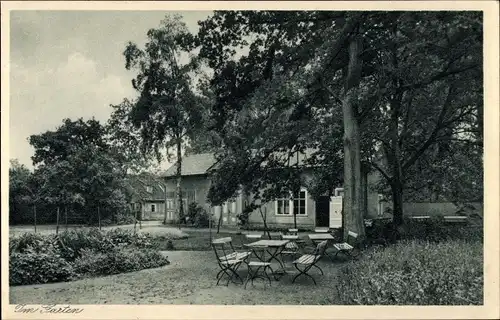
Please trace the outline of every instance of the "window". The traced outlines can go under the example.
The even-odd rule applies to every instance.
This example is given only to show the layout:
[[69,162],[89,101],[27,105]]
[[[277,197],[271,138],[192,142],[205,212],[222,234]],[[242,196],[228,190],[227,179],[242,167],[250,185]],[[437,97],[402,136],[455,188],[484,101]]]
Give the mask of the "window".
[[223,212],[224,214],[228,214],[230,212],[234,214],[235,212],[236,214],[236,208],[237,210],[236,203],[236,199],[231,199],[223,203]]
[[302,189],[292,197],[294,198],[290,200],[290,197],[283,197],[276,200],[276,215],[291,215],[294,213],[297,215],[307,215],[306,205],[307,191],[304,189]]
[[301,190],[298,194],[294,195],[293,204],[293,210],[295,210],[295,213],[301,215],[305,215],[306,213],[306,192],[305,190]]
[[173,203],[173,199],[167,199],[166,202],[166,209],[169,210],[173,209],[174,208]]
[[153,187],[151,186],[146,186],[146,190],[148,193],[152,193],[153,191]]
[[156,210],[156,205],[155,204],[151,204],[151,212],[155,212]]

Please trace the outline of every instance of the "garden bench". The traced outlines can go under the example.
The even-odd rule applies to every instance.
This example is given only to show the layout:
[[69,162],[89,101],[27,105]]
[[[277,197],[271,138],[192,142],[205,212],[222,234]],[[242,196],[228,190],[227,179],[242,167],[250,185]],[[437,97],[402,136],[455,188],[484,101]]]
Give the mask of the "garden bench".
[[217,279],[217,286],[225,274],[227,276],[228,280],[226,285],[228,285],[230,281],[234,282],[233,278],[238,278],[242,284],[243,281],[237,272],[238,269],[242,263],[246,263],[251,254],[249,251],[245,252],[237,252],[234,248],[232,244],[232,239],[233,238],[229,237],[222,238],[216,239],[212,241],[212,246],[217,259],[217,262],[221,270],[218,273],[216,277]]
[[354,232],[350,231],[349,230],[346,242],[333,244],[333,247],[338,251],[335,253],[335,257],[340,253],[342,253],[351,257],[357,257],[357,254],[354,254],[356,247],[356,245],[358,234]]
[[429,220],[430,218],[430,216],[426,215],[428,216],[414,216],[410,217],[410,219],[418,221],[422,221]]
[[325,252],[327,245],[328,241],[325,240],[319,243],[316,248],[312,254],[307,254],[303,255],[293,262],[294,266],[300,272],[293,278],[292,283],[294,283],[297,278],[302,275],[310,277],[313,281],[316,286],[316,280],[308,272],[312,269],[310,268],[314,267],[321,271],[322,276],[324,274],[321,268],[317,264],[323,256]]
[[[320,242],[325,241],[327,241],[327,245],[328,243],[332,243],[335,239],[332,234],[328,233],[317,233],[313,234],[309,234],[308,236],[314,246],[317,246]],[[329,257],[332,262],[334,262],[334,258],[327,252],[324,253]]]
[[445,222],[450,223],[467,223],[468,219],[468,217],[466,216],[444,216],[443,218]]

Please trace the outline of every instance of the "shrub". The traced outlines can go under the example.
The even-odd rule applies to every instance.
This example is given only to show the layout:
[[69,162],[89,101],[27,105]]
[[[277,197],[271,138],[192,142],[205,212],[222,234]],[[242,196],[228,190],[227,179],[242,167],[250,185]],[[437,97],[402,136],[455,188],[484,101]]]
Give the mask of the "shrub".
[[22,235],[10,237],[9,242],[9,252],[18,252],[22,253],[26,251],[29,247],[37,252],[44,252],[46,248],[48,248],[53,245],[56,238],[52,235],[45,236],[40,234],[34,233],[23,233]]
[[76,277],[76,275],[71,264],[55,253],[41,253],[28,249],[24,253],[14,252],[10,254],[9,261],[9,281],[10,285],[16,285],[37,284],[62,281],[69,281]]
[[209,213],[201,206],[196,203],[197,202],[192,202],[188,207],[188,209],[187,216],[190,222],[197,228],[204,228],[209,226],[209,219],[211,218]]
[[79,274],[86,275],[105,275],[132,271],[161,266],[168,264],[168,259],[155,250],[161,244],[166,242],[168,248],[173,247],[171,240],[164,236],[155,236],[145,233],[134,234],[131,230],[115,229],[108,231],[101,231],[95,228],[66,231],[56,235],[46,235],[26,233],[16,237],[10,237],[9,242],[10,264],[10,285],[43,283],[50,282],[71,280]]
[[58,235],[58,243],[61,254],[66,260],[71,261],[79,257],[82,249],[91,249],[98,252],[106,252],[113,249],[114,245],[109,236],[105,233],[96,228],[92,228],[88,229],[82,229],[66,231]]
[[121,214],[117,214],[115,218],[116,220],[116,224],[119,225],[134,224],[135,222],[135,217],[131,213],[127,214],[123,214],[119,213]]
[[150,268],[160,267],[169,264],[168,258],[156,251],[150,250],[140,250],[132,248],[120,248],[104,253],[86,249],[82,251],[81,257],[77,258],[74,263],[77,272],[83,275],[109,275],[118,273],[135,271]]
[[445,223],[442,216],[436,216],[424,221],[417,221],[410,219],[405,220],[403,231],[401,234],[401,238],[407,240],[423,240],[435,242],[454,240],[481,241],[483,240],[483,231],[481,227],[465,225],[449,224]]
[[483,298],[483,273],[482,246],[480,242],[450,241],[438,243],[415,241],[405,241],[384,249],[375,249],[363,256],[360,260],[350,262],[340,270],[338,290],[342,304],[381,305],[453,305],[482,304]]

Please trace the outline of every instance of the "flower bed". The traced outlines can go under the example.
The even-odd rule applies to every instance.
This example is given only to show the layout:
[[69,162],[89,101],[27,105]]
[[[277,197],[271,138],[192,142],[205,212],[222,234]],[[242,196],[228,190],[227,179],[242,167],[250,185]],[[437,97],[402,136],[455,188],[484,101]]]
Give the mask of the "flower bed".
[[408,240],[383,249],[375,249],[364,254],[360,260],[350,262],[342,268],[340,273],[338,289],[342,304],[377,305],[479,305],[483,303],[483,249],[481,241],[452,240],[439,242],[427,242],[416,240]]
[[132,231],[118,229],[107,231],[101,231],[97,229],[84,229],[80,230],[66,231],[58,235],[43,235],[28,233],[17,236],[9,237],[9,281],[11,285],[17,285],[34,284],[63,281],[67,281],[83,277],[113,274],[163,266],[169,264],[167,257],[161,254],[156,247],[157,239],[151,235],[139,233],[135,235]]

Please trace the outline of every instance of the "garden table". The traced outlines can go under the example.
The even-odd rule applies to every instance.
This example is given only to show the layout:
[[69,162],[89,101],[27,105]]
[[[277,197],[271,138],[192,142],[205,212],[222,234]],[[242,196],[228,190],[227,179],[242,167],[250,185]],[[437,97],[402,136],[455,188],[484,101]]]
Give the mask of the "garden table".
[[[280,266],[282,271],[285,272],[284,264],[279,257],[285,246],[290,240],[261,240],[245,245],[252,250],[257,258],[263,262],[271,263],[274,259],[278,262]],[[258,249],[263,250],[270,256],[267,258],[263,255],[256,254]]]
[[[313,234],[309,234],[308,236],[309,238],[313,243],[316,247],[320,242],[327,240],[330,245],[330,241],[332,241],[335,239],[331,234],[327,233],[317,233]],[[329,253],[325,251],[325,253],[330,259],[333,263],[334,260],[330,254],[327,254]]]

